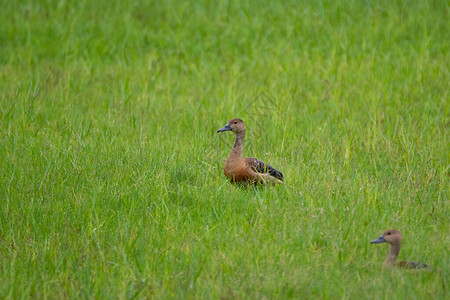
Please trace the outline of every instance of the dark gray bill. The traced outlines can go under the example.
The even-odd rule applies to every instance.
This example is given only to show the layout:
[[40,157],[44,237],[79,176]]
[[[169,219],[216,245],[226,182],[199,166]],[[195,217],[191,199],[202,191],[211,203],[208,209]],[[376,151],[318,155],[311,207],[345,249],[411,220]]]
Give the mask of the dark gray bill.
[[379,243],[383,243],[386,242],[386,241],[383,236],[380,236],[378,239],[371,241],[371,244]]
[[233,129],[231,129],[229,124],[226,125],[222,128],[217,131],[218,132],[230,131]]

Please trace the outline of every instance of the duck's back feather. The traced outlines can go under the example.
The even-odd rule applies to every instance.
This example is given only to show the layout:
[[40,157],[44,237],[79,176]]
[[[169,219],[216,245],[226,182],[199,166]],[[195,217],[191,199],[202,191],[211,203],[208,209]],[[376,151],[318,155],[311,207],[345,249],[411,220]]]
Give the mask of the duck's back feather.
[[245,158],[246,163],[247,163],[252,170],[258,173],[267,173],[274,177],[275,178],[281,181],[283,181],[284,176],[283,175],[280,171],[274,168],[268,164],[266,164],[260,160],[259,160],[255,158]]
[[398,261],[398,266],[402,268],[411,269],[417,269],[428,268],[428,265],[422,263],[411,261],[400,261],[399,263]]

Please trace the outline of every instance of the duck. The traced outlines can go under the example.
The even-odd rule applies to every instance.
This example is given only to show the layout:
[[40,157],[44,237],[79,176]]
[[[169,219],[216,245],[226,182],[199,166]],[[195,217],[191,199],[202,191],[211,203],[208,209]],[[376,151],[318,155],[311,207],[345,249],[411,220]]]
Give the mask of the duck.
[[283,184],[284,176],[280,171],[258,159],[254,158],[245,158],[242,156],[243,148],[243,144],[246,132],[246,124],[240,119],[231,119],[225,126],[217,131],[218,133],[230,131],[235,134],[235,138],[233,146],[227,159],[224,165],[224,175],[233,183],[250,185],[267,184]]
[[402,236],[400,231],[391,229],[392,230],[387,230],[377,239],[371,241],[371,244],[386,243],[390,243],[390,251],[388,256],[384,262],[383,267],[394,267],[396,266],[402,268],[410,269],[414,269],[427,268],[428,266],[422,263],[411,261],[401,261],[397,263],[397,260],[402,243]]

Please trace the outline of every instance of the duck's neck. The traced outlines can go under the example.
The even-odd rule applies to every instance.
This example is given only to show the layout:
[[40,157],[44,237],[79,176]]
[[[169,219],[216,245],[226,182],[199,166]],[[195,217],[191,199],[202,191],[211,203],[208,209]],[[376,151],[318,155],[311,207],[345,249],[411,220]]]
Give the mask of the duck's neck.
[[235,136],[235,139],[233,147],[231,150],[230,156],[237,156],[242,157],[242,155],[243,147],[242,147],[245,136],[245,131],[234,134],[236,135]]
[[398,245],[391,245],[390,250],[390,252],[387,258],[384,263],[385,266],[394,266],[398,257],[400,249],[400,245],[396,244]]

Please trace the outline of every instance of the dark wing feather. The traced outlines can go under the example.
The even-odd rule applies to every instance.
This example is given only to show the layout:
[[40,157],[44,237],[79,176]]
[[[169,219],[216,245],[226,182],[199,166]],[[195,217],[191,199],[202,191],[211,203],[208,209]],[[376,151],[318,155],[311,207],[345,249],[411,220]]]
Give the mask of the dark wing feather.
[[428,265],[422,263],[411,261],[402,261],[398,263],[399,266],[403,268],[414,269],[428,268]]
[[246,163],[248,164],[253,171],[260,173],[268,173],[272,176],[282,181],[284,177],[282,173],[268,164],[266,164],[260,160],[259,160],[255,158],[245,158]]

